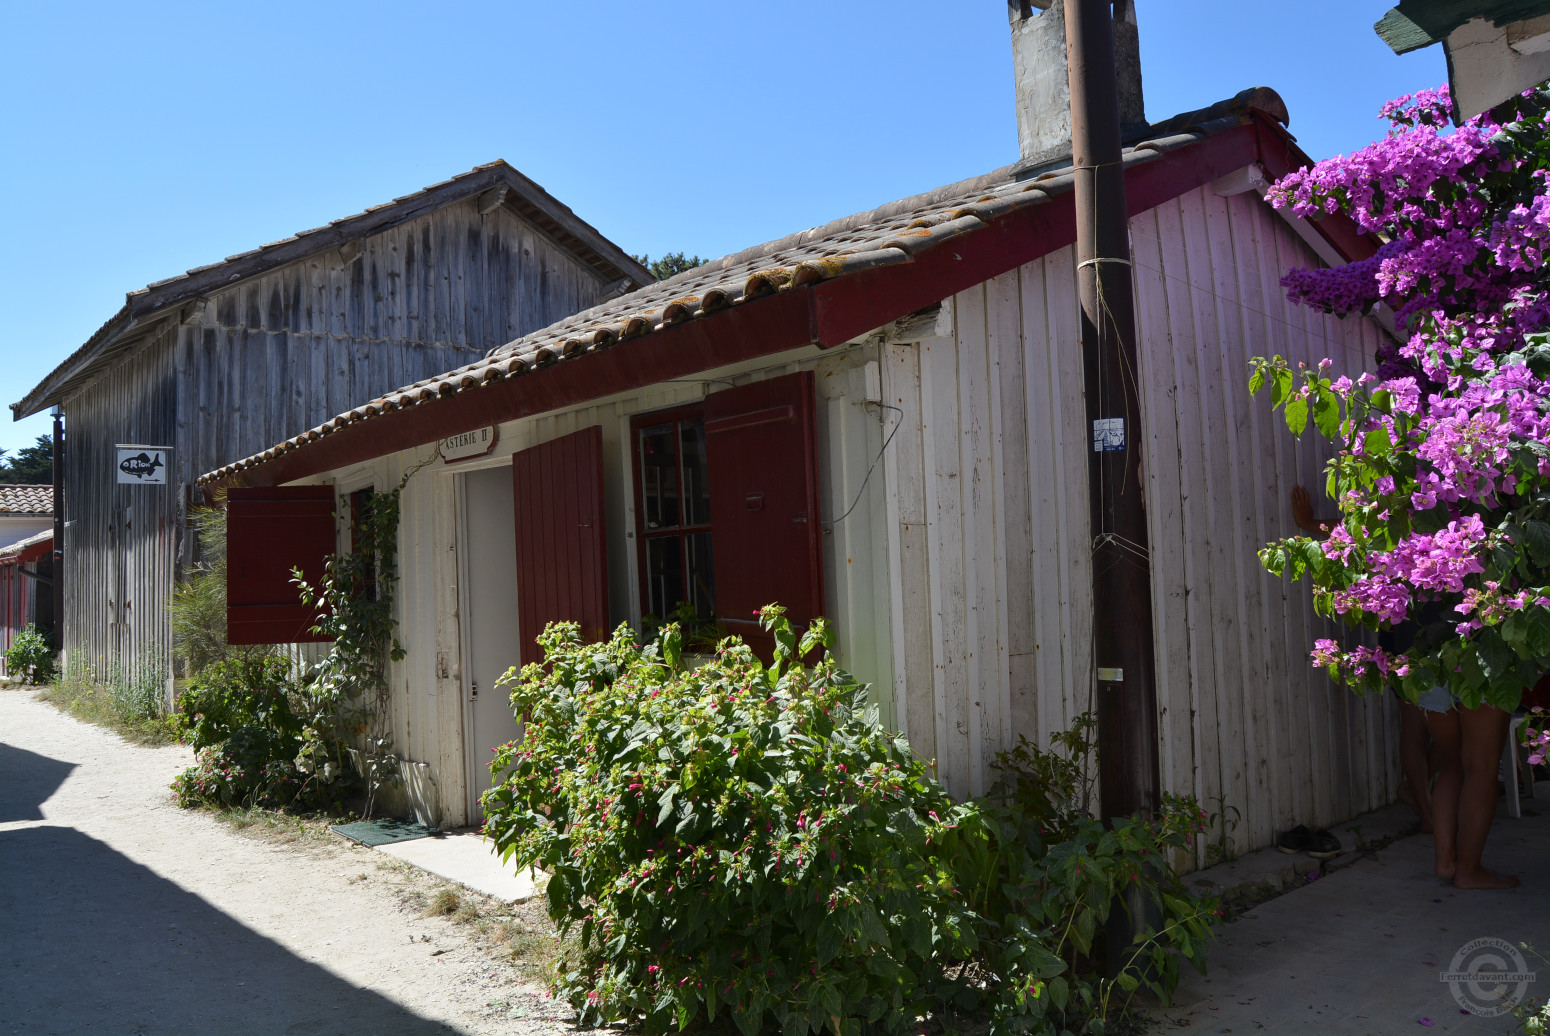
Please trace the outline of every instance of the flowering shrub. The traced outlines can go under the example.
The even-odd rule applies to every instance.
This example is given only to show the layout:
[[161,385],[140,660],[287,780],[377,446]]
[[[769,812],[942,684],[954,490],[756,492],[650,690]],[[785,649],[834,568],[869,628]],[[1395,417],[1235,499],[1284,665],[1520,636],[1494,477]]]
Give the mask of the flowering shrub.
[[[548,870],[548,909],[562,930],[580,929],[578,947],[562,962],[555,992],[577,1008],[583,1027],[627,1020],[654,1032],[729,1019],[747,1036],[777,1025],[786,1033],[905,1031],[925,1016],[956,1012],[987,1013],[998,1031],[1052,1033],[1090,1023],[1099,1032],[1112,983],[1069,972],[1072,960],[1089,964],[1116,892],[1129,887],[1161,890],[1162,849],[1178,842],[1180,828],[1121,822],[1110,832],[1086,815],[1048,815],[1070,839],[1057,844],[1017,805],[954,804],[902,737],[883,730],[860,685],[827,656],[809,668],[798,661],[831,639],[820,619],[800,639],[773,606],[763,614],[776,646],[770,666],[732,637],[698,670],[684,667],[676,625],[645,648],[622,626],[607,643],[583,644],[575,624],[552,624],[540,638],[546,661],[506,675],[515,714],[527,717],[523,740],[500,748],[491,766],[497,784],[484,796],[485,832],[509,863]],[[1162,985],[1173,949],[1195,954],[1204,925],[1198,902],[1179,899],[1166,907],[1176,935],[1138,942],[1137,957],[1161,946]]]
[[302,721],[295,713],[292,700],[296,693],[289,662],[280,657],[253,653],[216,662],[197,677],[179,700],[186,734],[198,754],[196,764],[178,776],[172,785],[181,806],[210,803],[274,808],[322,806],[329,792],[298,769],[295,759],[302,746]]
[[10,646],[4,652],[6,670],[9,675],[23,678],[26,683],[35,685],[47,682],[53,678],[55,667],[55,653],[51,645],[49,636],[29,623],[18,633]]
[[522,742],[501,747],[491,768],[499,781],[485,796],[486,832],[507,860],[548,870],[548,909],[560,926],[581,926],[580,951],[564,964],[557,992],[577,1007],[583,1026],[629,1018],[655,1032],[728,1015],[749,1036],[773,1021],[788,1032],[852,1029],[860,1018],[898,1031],[931,1006],[929,992],[944,982],[942,961],[961,959],[971,947],[972,919],[957,899],[939,846],[961,813],[903,741],[883,732],[873,712],[861,712],[860,687],[828,659],[809,669],[791,660],[819,645],[828,634],[818,621],[798,643],[785,619],[777,620],[775,661],[766,668],[745,645],[727,640],[709,663],[692,671],[681,666],[678,628],[669,624],[658,642],[640,649],[626,626],[604,644],[582,644],[575,624],[553,624],[541,637],[546,662],[525,667],[512,692],[513,709],[528,716]]
[[1392,130],[1369,148],[1287,175],[1270,190],[1271,202],[1308,218],[1341,211],[1388,242],[1371,259],[1335,270],[1295,270],[1282,281],[1291,299],[1340,315],[1383,304],[1394,311],[1405,342],[1379,351],[1375,371],[1336,375],[1331,361],[1295,369],[1280,357],[1255,359],[1250,391],[1266,388],[1298,436],[1310,425],[1337,444],[1326,486],[1342,517],[1323,543],[1301,536],[1268,544],[1260,558],[1273,572],[1312,578],[1317,609],[1369,629],[1388,629],[1408,620],[1424,627],[1405,653],[1320,639],[1313,647],[1313,662],[1359,690],[1394,685],[1412,700],[1435,684],[1450,687],[1471,708],[1487,702],[1510,710],[1550,663],[1550,318],[1550,295],[1540,258],[1550,231],[1550,92],[1536,89],[1448,134],[1445,87],[1396,100],[1383,108]]

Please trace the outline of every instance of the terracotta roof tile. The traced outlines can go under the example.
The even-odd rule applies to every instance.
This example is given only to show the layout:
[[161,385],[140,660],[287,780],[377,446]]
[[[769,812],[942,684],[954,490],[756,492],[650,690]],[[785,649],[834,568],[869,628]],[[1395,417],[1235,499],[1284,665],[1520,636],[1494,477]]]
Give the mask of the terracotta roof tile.
[[17,484],[0,484],[0,514],[52,514],[53,500],[53,490],[51,485]]

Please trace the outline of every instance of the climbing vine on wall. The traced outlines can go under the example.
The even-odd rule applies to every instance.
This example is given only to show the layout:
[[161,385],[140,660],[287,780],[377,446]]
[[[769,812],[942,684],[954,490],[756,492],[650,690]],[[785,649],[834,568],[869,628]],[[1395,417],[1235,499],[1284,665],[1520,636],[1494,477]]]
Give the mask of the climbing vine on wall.
[[[410,470],[393,490],[346,499],[341,503],[354,531],[354,550],[333,555],[315,586],[293,572],[302,602],[319,609],[320,617],[312,632],[333,639],[326,656],[305,675],[302,699],[305,705],[302,749],[296,760],[299,768],[323,781],[352,780],[358,770],[366,786],[365,816],[371,816],[379,789],[397,782],[398,772],[393,750],[389,704],[388,665],[406,656],[397,636],[392,604],[398,581],[397,550],[401,492],[417,468]],[[357,753],[354,766],[348,755]]]

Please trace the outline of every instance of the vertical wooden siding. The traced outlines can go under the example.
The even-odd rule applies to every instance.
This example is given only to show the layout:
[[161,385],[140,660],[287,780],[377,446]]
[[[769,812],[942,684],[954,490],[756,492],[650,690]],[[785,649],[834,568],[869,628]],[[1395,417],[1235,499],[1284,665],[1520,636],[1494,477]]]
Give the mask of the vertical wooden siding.
[[601,290],[597,276],[536,230],[502,208],[481,217],[471,199],[362,240],[360,257],[347,264],[332,250],[254,278],[212,298],[202,311],[178,329],[177,362],[180,378],[177,430],[187,447],[180,474],[186,482],[222,464],[252,454],[386,392],[471,362],[489,349],[596,303]]
[[[500,344],[597,303],[602,287],[596,274],[505,208],[481,216],[472,198],[361,240],[360,257],[348,263],[333,249],[232,286],[169,322],[116,366],[65,401],[70,456],[68,483],[66,649],[100,666],[167,665],[171,640],[165,608],[177,566],[193,561],[186,529],[186,489],[200,474],[261,450],[388,391],[462,365]],[[114,485],[111,461],[115,441],[174,446],[172,485],[156,491]],[[134,511],[128,524],[114,519],[126,506]]]
[[174,555],[184,535],[182,487],[175,483],[162,486],[117,485],[115,465],[117,443],[173,444],[176,379],[171,347],[171,330],[145,344],[116,366],[111,377],[101,378],[68,402],[65,481],[66,519],[64,550],[66,577],[64,645],[71,660],[85,663],[101,676],[114,669],[140,677],[166,674],[165,646],[170,644],[170,625],[166,605],[172,589]]
[[[1394,790],[1393,711],[1383,698],[1359,700],[1309,668],[1306,652],[1314,636],[1336,633],[1313,614],[1305,587],[1287,585],[1262,571],[1254,553],[1267,539],[1293,532],[1287,496],[1295,481],[1318,487],[1324,454],[1311,440],[1300,444],[1246,387],[1249,357],[1276,352],[1311,363],[1328,354],[1347,369],[1369,361],[1380,333],[1365,319],[1338,320],[1286,303],[1277,282],[1286,269],[1318,260],[1253,193],[1223,199],[1204,187],[1132,220],[1154,583],[1164,789],[1234,806],[1244,818],[1234,834],[1238,850],[1269,844],[1276,830],[1297,823],[1325,826],[1388,802]],[[993,754],[1024,736],[1042,741],[1090,704],[1090,581],[1085,418],[1072,250],[1066,249],[954,297],[952,336],[887,349],[886,394],[906,415],[889,463],[889,537],[896,584],[893,638],[896,693],[911,741],[957,794],[978,794],[994,781]]]

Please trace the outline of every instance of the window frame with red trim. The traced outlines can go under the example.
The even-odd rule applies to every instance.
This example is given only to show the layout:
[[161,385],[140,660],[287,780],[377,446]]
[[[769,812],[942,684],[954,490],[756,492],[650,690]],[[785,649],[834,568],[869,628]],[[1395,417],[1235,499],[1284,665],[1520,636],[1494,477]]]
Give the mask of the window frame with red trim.
[[[642,627],[675,620],[679,603],[687,603],[697,619],[707,622],[715,621],[714,532],[709,512],[708,461],[704,430],[704,401],[636,414],[630,417],[630,440],[628,458],[634,490],[636,558],[639,591],[638,604]],[[672,525],[651,526],[646,490],[644,455],[644,434],[671,424],[675,473],[674,496],[678,510],[678,520]],[[677,540],[680,578],[684,592],[677,601],[653,603],[652,543]],[[685,487],[684,446],[684,426],[698,426],[700,461],[699,478],[707,480],[703,521],[684,521],[691,509]],[[708,538],[708,551],[702,559],[710,577],[702,595],[692,591],[697,567],[691,540],[700,537]]]

